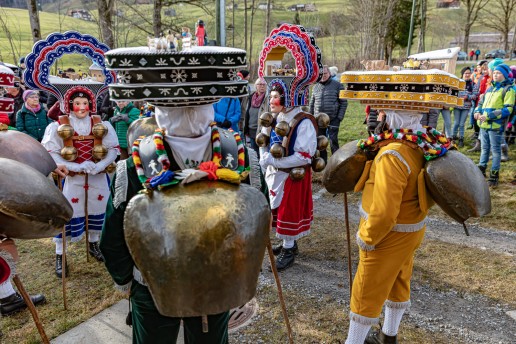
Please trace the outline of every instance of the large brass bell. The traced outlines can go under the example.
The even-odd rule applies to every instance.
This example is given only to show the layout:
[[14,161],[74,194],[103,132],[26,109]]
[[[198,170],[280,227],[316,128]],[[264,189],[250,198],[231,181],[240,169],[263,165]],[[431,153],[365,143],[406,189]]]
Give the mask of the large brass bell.
[[270,149],[270,153],[274,158],[278,159],[283,157],[285,153],[284,147],[279,143],[274,143]]
[[256,137],[255,140],[258,146],[260,147],[264,147],[268,146],[270,141],[270,137],[267,135],[263,133],[259,133]]
[[276,134],[283,137],[288,135],[290,131],[290,127],[288,123],[286,121],[282,121],[278,123],[277,123],[274,130]]
[[103,138],[107,135],[108,131],[108,130],[107,126],[102,123],[96,123],[92,128],[92,132],[94,136],[98,139],[102,139]]
[[317,122],[318,126],[320,129],[324,129],[328,127],[330,123],[330,119],[328,115],[325,113],[319,113],[316,117]]
[[303,167],[295,167],[297,168],[292,168],[289,174],[292,179],[298,181],[298,180],[302,180],[305,176],[305,168]]
[[312,159],[312,164],[311,164],[313,171],[318,172],[319,172],[323,171],[326,165],[326,164],[323,158],[318,157]]
[[101,144],[98,144],[94,146],[92,150],[92,155],[95,160],[101,160],[105,158],[108,152],[108,151],[107,147]]
[[267,128],[271,126],[274,120],[274,117],[272,113],[268,112],[265,112],[260,115],[259,120],[260,125]]
[[75,147],[71,146],[66,146],[62,148],[60,153],[63,158],[64,159],[68,161],[74,161],[77,157],[77,150]]
[[75,131],[74,130],[72,126],[68,124],[62,124],[58,127],[57,132],[58,136],[64,140],[70,139],[74,134]]
[[327,149],[329,142],[328,138],[326,137],[327,136],[321,135],[317,137],[317,149],[321,151],[323,151]]

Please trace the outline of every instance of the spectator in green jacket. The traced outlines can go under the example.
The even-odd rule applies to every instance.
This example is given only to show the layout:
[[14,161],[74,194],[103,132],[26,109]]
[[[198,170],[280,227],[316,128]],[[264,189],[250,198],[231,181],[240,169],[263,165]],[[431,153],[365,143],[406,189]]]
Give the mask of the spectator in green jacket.
[[47,115],[46,111],[39,101],[40,100],[39,93],[33,90],[27,90],[23,92],[23,99],[24,103],[21,109],[16,113],[16,127],[18,131],[28,134],[40,142],[43,138],[46,128],[52,121]]
[[128,156],[128,147],[130,148],[133,144],[131,142],[128,146],[127,138],[127,132],[129,127],[131,123],[139,118],[140,112],[138,108],[134,106],[132,102],[122,101],[117,101],[113,117],[110,118],[110,121],[113,125],[116,131],[118,137],[119,143],[121,150],[120,159],[126,159]]

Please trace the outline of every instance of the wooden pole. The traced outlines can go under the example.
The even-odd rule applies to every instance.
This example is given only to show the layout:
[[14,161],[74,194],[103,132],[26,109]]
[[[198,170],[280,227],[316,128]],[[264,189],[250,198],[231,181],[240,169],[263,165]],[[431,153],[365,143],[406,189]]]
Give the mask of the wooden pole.
[[85,173],[85,181],[84,185],[85,193],[85,202],[84,206],[85,220],[85,232],[86,252],[87,262],[89,262],[89,247],[88,226],[88,188],[89,190],[88,179],[89,175]]
[[[64,310],[67,310],[66,281],[66,224],[62,229],[62,283],[62,288],[63,300]],[[63,185],[62,182],[63,181],[61,176],[58,176],[58,186],[60,191],[62,192]]]
[[44,344],[49,344],[49,341],[47,337],[43,327],[36,309],[30,297],[26,291],[21,281],[17,275],[13,275],[13,280],[18,290],[21,294],[30,311],[39,333]]
[[[278,291],[278,295],[280,302],[284,319],[287,329],[290,344],[294,344],[291,327],[289,321],[285,303],[282,292],[281,281],[280,283],[278,272],[276,267],[274,255],[272,249],[272,245],[269,237],[267,245],[268,254],[270,259],[271,268],[274,276]],[[271,223],[272,225],[272,220]]]
[[351,248],[351,244],[349,220],[348,204],[347,197],[347,192],[345,192],[344,195],[344,204],[345,218],[346,232],[347,240],[348,262],[348,269],[349,287],[350,297],[351,299],[352,287],[353,280],[352,277],[352,267]]

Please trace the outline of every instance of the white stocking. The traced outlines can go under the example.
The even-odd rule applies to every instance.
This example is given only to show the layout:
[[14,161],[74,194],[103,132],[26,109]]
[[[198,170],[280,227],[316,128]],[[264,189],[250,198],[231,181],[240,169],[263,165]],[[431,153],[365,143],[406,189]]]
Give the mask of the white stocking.
[[96,232],[90,231],[88,234],[88,239],[90,243],[100,242],[100,232],[94,231]]
[[401,320],[404,313],[408,306],[408,304],[404,303],[391,303],[396,307],[390,307],[388,302],[385,308],[385,317],[384,322],[382,328],[383,333],[389,336],[393,336],[397,335]]
[[295,240],[291,239],[283,239],[283,248],[285,249],[289,249],[295,246],[294,245]]
[[6,297],[10,296],[15,293],[15,291],[9,278],[8,280],[1,284],[0,285],[0,299],[6,298]]
[[350,323],[348,334],[345,344],[363,344],[371,326],[372,325],[365,325],[360,323],[353,320],[351,320]]

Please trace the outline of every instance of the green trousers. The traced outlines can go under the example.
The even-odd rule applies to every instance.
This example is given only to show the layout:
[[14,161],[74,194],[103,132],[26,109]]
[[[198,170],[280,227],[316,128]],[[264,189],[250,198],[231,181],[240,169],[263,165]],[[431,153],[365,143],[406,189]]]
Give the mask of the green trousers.
[[203,334],[202,327],[202,321],[201,317],[175,318],[161,315],[156,308],[153,300],[148,288],[133,280],[131,291],[132,320],[133,326],[133,344],[175,344],[178,336],[181,320],[183,320],[185,344],[224,344],[228,343],[228,333],[229,311],[220,314],[208,316],[208,323],[209,331]]

